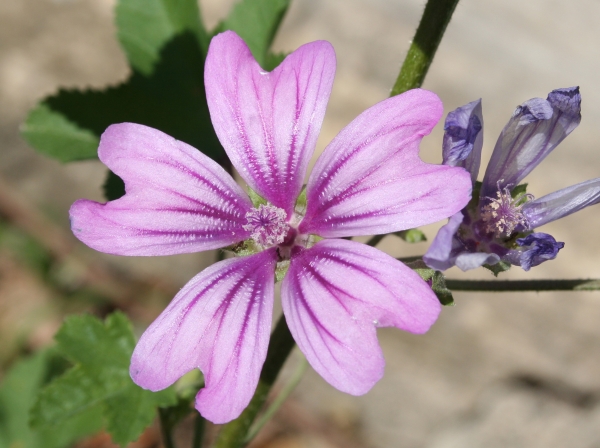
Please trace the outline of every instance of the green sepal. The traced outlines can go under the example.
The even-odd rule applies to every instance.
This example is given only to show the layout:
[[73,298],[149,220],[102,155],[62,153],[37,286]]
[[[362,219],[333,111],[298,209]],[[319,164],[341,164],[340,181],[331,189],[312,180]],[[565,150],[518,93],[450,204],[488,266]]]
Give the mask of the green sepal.
[[92,315],[71,316],[67,318],[55,337],[57,344],[56,349],[75,365],[58,378],[56,378],[42,390],[31,412],[31,423],[36,428],[49,428],[92,408],[100,406],[107,430],[111,435],[114,442],[123,446],[139,437],[145,428],[151,424],[156,415],[156,408],[160,406],[172,406],[176,401],[175,391],[172,387],[156,393],[145,390],[134,384],[129,375],[129,365],[135,342],[130,322],[124,314],[116,312],[107,317],[104,323]]
[[306,186],[305,184],[302,188],[300,193],[296,201],[294,209],[297,214],[303,215],[305,214],[307,205],[307,197]]
[[233,252],[237,256],[243,256],[252,255],[257,253],[261,250],[252,239],[248,239],[230,246],[224,249]]
[[252,203],[255,208],[259,208],[260,205],[267,205],[267,200],[262,197],[250,187],[248,185],[247,190],[250,199]]
[[514,199],[526,193],[528,184],[526,183],[518,185],[511,190],[511,197]]
[[421,230],[414,228],[416,229],[409,229],[401,231],[395,232],[393,234],[399,237],[403,240],[408,243],[417,243],[427,241],[425,234]]
[[496,278],[502,272],[508,271],[511,267],[511,264],[502,260],[497,263],[493,265],[485,264],[482,267],[491,271],[494,275]]
[[275,274],[275,281],[278,282],[282,281],[286,274],[288,270],[290,265],[290,261],[288,260],[283,260],[285,261],[278,262],[276,267]]

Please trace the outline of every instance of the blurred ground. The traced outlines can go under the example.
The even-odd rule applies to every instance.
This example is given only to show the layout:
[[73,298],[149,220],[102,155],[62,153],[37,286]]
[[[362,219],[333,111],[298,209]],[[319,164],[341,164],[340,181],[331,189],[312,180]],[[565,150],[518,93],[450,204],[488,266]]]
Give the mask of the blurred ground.
[[[426,448],[565,447],[600,447],[600,293],[496,294],[455,293],[456,307],[445,309],[438,323],[426,336],[415,336],[389,329],[379,330],[380,340],[388,363],[385,377],[365,397],[342,395],[309,370],[293,396],[254,446],[269,447],[393,447]],[[476,98],[483,98],[485,124],[484,167],[497,136],[517,104],[537,95],[543,97],[554,88],[580,85],[583,99],[582,125],[527,179],[536,197],[600,175],[600,140],[599,29],[600,2],[581,0],[576,5],[552,0],[461,0],[424,85],[443,99],[446,113]],[[19,138],[18,127],[30,107],[60,86],[81,87],[116,84],[127,76],[126,62],[115,40],[111,0],[20,0],[0,2],[0,163],[1,189],[27,206],[23,221],[32,223],[31,213],[41,211],[51,222],[40,221],[38,230],[57,225],[66,230],[68,206],[79,197],[99,199],[104,170],[100,164],[88,162],[63,166],[34,152]],[[289,51],[310,40],[331,40],[339,57],[336,80],[319,145],[319,150],[359,112],[388,96],[425,2],[414,0],[296,0],[285,20],[275,48]],[[89,308],[91,301],[69,302],[59,300],[70,280],[54,272],[59,285],[47,286],[19,256],[27,243],[16,229],[8,249],[0,251],[0,359],[5,366],[18,351],[48,344],[64,312]],[[526,274],[514,269],[503,278],[600,277],[598,226],[600,207],[594,207],[543,228],[567,245],[558,258]],[[211,261],[210,257],[194,255],[152,259],[123,259],[95,254],[93,258],[117,267],[122,275],[138,275],[153,279],[159,277],[176,289]],[[422,255],[428,244],[410,246],[390,238],[381,247],[395,255]],[[202,0],[206,20],[212,25],[227,11],[232,1]],[[423,143],[423,159],[440,162],[441,125]],[[162,305],[160,298],[127,309],[142,322],[148,322]],[[485,271],[467,275],[452,269],[450,278],[491,278]],[[430,240],[439,225],[424,228]],[[91,251],[79,247],[81,257],[91,257]],[[294,359],[285,373],[293,371]]]

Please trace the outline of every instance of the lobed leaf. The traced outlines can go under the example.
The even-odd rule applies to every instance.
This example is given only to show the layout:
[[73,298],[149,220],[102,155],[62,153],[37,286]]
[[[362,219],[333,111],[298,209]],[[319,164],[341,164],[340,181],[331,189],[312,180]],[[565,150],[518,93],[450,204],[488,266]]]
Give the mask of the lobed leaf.
[[78,413],[44,428],[30,428],[30,409],[35,402],[37,393],[47,380],[54,375],[55,366],[61,361],[53,351],[45,350],[18,362],[9,370],[0,386],[0,447],[40,448],[66,448],[78,439],[101,430],[101,416],[99,407],[90,407],[87,411]]
[[266,70],[271,70],[283,60],[284,54],[269,54],[268,51],[284,16],[289,6],[291,0],[242,0],[234,6],[227,18],[216,27],[213,34],[227,30],[235,31],[247,44],[258,63]]
[[115,12],[118,38],[133,69],[145,75],[151,75],[155,65],[160,58],[160,52],[164,45],[176,36],[186,31],[191,31],[195,36],[202,51],[206,54],[209,40],[208,35],[202,23],[197,0],[118,0]]
[[59,108],[55,109],[48,103],[42,102],[35,107],[29,114],[21,128],[21,134],[27,143],[41,152],[62,162],[68,162],[96,157],[99,140],[98,134],[90,130],[79,126],[74,122]]
[[225,167],[231,166],[215,134],[211,123],[205,96],[203,75],[204,69],[204,57],[193,34],[187,32],[175,37],[162,49],[160,59],[152,75],[145,76],[135,71],[124,84],[103,90],[61,90],[55,95],[48,97],[29,114],[22,128],[23,137],[35,148],[41,152],[65,162],[97,157],[98,138],[111,123],[132,122],[153,127],[193,146]]
[[68,317],[56,336],[57,350],[76,365],[49,384],[38,396],[38,400],[32,410],[32,423],[39,428],[47,428],[80,414],[100,406],[106,422],[106,427],[115,442],[122,445],[137,439],[146,427],[152,424],[157,406],[169,406],[176,402],[175,391],[171,388],[158,393],[143,390],[133,383],[129,375],[129,362],[135,343],[129,321],[124,314],[118,312],[109,316],[104,323],[90,315]]

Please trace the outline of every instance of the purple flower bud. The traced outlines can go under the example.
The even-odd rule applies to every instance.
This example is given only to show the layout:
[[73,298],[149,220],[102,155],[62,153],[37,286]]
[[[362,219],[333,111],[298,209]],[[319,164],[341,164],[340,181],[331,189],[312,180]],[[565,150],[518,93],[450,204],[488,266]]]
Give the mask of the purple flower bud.
[[551,235],[544,233],[533,233],[524,238],[516,239],[517,244],[523,248],[513,252],[518,252],[518,259],[512,259],[511,263],[520,265],[526,272],[532,267],[540,264],[545,261],[553,259],[557,256],[559,250],[564,247],[564,243],[556,241]]
[[449,113],[446,119],[444,129],[445,132],[443,140],[443,164],[450,166],[459,166],[466,169],[470,172],[473,183],[476,181],[479,169],[483,142],[483,119],[482,115],[481,98],[457,109]]

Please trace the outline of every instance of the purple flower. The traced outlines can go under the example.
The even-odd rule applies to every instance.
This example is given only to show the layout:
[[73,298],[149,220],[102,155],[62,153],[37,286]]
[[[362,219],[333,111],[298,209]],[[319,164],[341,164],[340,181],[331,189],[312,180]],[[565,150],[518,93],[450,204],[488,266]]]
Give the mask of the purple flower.
[[434,93],[418,89],[386,100],[363,112],[327,146],[308,179],[305,194],[301,194],[308,163],[313,153],[334,78],[335,56],[330,44],[321,40],[303,46],[288,56],[271,74],[261,69],[242,40],[234,32],[225,32],[212,39],[206,62],[205,81],[209,110],[217,135],[242,179],[265,201],[256,207],[243,190],[220,166],[190,146],[149,127],[127,123],[110,126],[101,138],[98,157],[126,182],[126,196],[105,204],[80,199],[71,208],[72,230],[79,239],[96,250],[119,255],[166,255],[229,247],[239,256],[214,264],[192,279],[142,336],[133,354],[130,373],[136,384],[151,390],[164,389],[190,370],[201,368],[206,382],[196,397],[196,408],[211,421],[222,424],[238,416],[253,396],[267,351],[271,323],[276,271],[287,271],[281,287],[283,310],[291,333],[313,368],[335,387],[350,394],[365,394],[383,374],[384,363],[375,328],[391,325],[416,334],[426,332],[439,315],[440,304],[428,285],[413,271],[395,259],[372,247],[339,238],[392,232],[434,222],[457,212],[468,202],[472,185],[464,169],[426,164],[417,156],[420,139],[429,133],[442,114],[442,105]]
[[581,121],[579,87],[551,91],[547,99],[535,98],[519,105],[499,137],[481,184],[476,182],[481,158],[483,121],[480,100],[467,104],[450,113],[446,119],[443,149],[444,164],[464,167],[470,172],[474,185],[474,192],[479,194],[465,209],[453,216],[437,235],[423,259],[429,267],[443,271],[455,265],[464,271],[487,264],[493,265],[501,261],[521,266],[525,271],[555,257],[565,244],[544,233],[532,233],[535,228],[568,215],[600,201],[600,178],[575,185],[537,199],[525,192],[519,184]]

